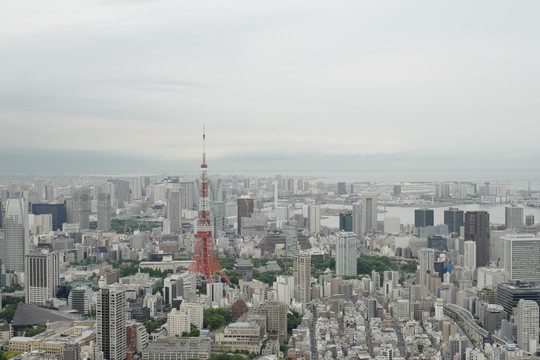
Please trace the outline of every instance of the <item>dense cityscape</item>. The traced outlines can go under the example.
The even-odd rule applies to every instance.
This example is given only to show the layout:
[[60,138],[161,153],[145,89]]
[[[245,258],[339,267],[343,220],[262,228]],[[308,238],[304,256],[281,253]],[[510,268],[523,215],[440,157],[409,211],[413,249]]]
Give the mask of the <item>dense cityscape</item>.
[[[146,360],[193,359],[235,360],[250,359],[405,359],[488,360],[536,358],[538,349],[540,288],[540,238],[535,220],[540,193],[529,184],[524,190],[500,184],[467,182],[407,183],[328,183],[312,177],[286,176],[255,177],[236,175],[220,177],[209,175],[204,153],[200,177],[180,176],[79,176],[9,180],[0,184],[1,213],[0,244],[2,303],[0,330],[3,359],[142,359]],[[398,209],[411,221],[392,215]]]
[[458,0],[224,1],[128,0],[4,1],[0,14],[0,360],[540,360],[540,88],[540,0]]

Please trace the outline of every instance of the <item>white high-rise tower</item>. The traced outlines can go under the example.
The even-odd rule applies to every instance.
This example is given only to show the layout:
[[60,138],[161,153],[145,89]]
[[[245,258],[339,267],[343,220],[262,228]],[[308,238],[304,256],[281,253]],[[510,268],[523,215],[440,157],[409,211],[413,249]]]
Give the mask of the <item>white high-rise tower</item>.
[[6,270],[17,272],[24,272],[24,257],[29,249],[29,230],[27,208],[26,203],[23,198],[11,198],[7,200],[4,220],[5,235],[5,239],[4,243],[5,249],[0,249],[4,252],[5,266]]

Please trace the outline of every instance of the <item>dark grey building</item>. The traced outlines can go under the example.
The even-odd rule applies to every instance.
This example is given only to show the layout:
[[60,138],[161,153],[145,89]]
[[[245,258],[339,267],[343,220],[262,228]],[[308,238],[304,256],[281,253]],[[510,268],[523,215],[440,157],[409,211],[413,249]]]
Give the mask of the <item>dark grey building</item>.
[[449,209],[444,211],[444,224],[448,226],[449,233],[455,233],[460,234],[460,227],[464,225],[464,211],[459,209],[450,207]]
[[415,227],[420,227],[433,226],[434,224],[434,210],[430,209],[416,209],[415,212]]

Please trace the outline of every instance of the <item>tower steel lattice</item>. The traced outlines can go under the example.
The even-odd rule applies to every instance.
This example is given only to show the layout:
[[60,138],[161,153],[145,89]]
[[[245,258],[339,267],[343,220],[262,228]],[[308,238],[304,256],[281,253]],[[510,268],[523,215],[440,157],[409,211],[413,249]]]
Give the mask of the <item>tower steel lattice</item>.
[[197,226],[197,239],[193,256],[188,270],[190,273],[197,274],[204,278],[207,283],[218,282],[218,273],[227,283],[232,284],[219,263],[215,251],[212,236],[212,232],[209,201],[208,196],[208,180],[205,147],[205,132],[203,127],[203,162],[201,165],[201,172],[200,193],[199,208]]

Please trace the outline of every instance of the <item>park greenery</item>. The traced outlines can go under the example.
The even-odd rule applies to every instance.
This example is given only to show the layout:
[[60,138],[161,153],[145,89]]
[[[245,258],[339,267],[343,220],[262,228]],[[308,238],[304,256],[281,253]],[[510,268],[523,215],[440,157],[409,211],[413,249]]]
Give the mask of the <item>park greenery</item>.
[[11,351],[5,351],[2,349],[0,349],[0,360],[7,360],[11,359],[16,356],[22,353],[19,352]]
[[33,328],[31,328],[25,331],[25,337],[32,337],[46,331],[47,327],[45,324],[39,324],[37,327]]
[[1,312],[0,313],[0,318],[6,320],[7,322],[11,322],[13,319],[15,315],[16,309],[17,311],[18,302],[16,303],[11,303],[5,306],[4,310]]
[[204,322],[203,327],[210,330],[216,330],[227,325],[232,321],[231,312],[229,309],[223,308],[209,308],[204,310],[203,317]]
[[[126,220],[118,219],[111,219],[111,230],[116,232],[118,234],[129,233],[133,233],[134,230],[138,230],[142,232],[147,231],[151,231],[155,228],[161,228],[163,222],[153,221],[141,222],[131,219],[124,219]],[[89,225],[89,229],[93,230],[97,229],[97,221],[91,221]]]
[[24,288],[19,284],[14,284],[16,283],[12,284],[3,288],[2,291],[4,293],[12,293],[16,291],[24,290]]
[[159,328],[167,322],[167,319],[165,318],[160,318],[156,319],[152,319],[145,322],[144,325],[148,334],[150,334],[154,332],[155,330]]
[[292,336],[292,331],[297,328],[300,324],[302,319],[302,317],[298,312],[294,310],[290,310],[287,314],[287,328],[289,337]]

